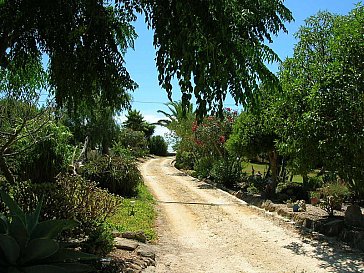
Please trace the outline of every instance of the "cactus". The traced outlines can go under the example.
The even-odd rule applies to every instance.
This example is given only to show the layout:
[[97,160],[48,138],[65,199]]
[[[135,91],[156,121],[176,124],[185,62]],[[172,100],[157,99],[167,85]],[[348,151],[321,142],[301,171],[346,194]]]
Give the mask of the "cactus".
[[77,222],[70,220],[61,220],[57,219],[39,222],[39,218],[43,199],[42,197],[34,212],[26,214],[20,208],[8,194],[4,192],[0,192],[3,201],[9,209],[10,213],[9,219],[0,213],[0,272],[9,273],[70,273],[93,272],[94,270],[91,266],[80,263],[80,261],[91,260],[98,258],[93,255],[79,252],[71,249],[64,248],[56,239],[59,234],[64,230],[72,228],[76,226]]

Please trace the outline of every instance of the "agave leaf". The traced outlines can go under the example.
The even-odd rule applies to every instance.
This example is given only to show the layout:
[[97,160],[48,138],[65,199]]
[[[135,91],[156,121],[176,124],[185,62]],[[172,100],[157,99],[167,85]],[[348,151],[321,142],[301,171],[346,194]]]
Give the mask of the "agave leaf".
[[0,214],[0,234],[4,234],[8,233],[8,221],[6,217],[2,214]]
[[24,249],[29,239],[29,234],[27,229],[26,228],[26,227],[18,216],[13,216],[12,219],[12,221],[9,226],[9,235],[11,235],[18,243],[21,249]]
[[67,269],[63,268],[59,266],[53,265],[36,265],[32,266],[24,267],[21,269],[23,273],[68,273]]
[[56,219],[52,220],[49,220],[39,223],[34,229],[31,235],[31,239],[39,238],[43,238],[54,239],[64,230],[72,228],[77,226],[78,224],[76,221],[72,220],[65,220]]
[[38,203],[34,212],[28,215],[27,216],[27,222],[29,233],[31,234],[34,229],[38,223],[39,222],[39,218],[42,205],[43,204],[44,196],[42,196]]
[[20,248],[16,240],[12,237],[8,235],[4,234],[0,234],[0,248],[2,249],[5,259],[11,264],[15,264],[20,254]]
[[58,263],[66,261],[72,262],[77,261],[95,260],[99,258],[98,257],[92,254],[85,253],[77,251],[70,249],[60,249],[59,251],[52,256],[44,260],[46,264],[47,263]]
[[22,264],[27,264],[25,263],[31,262],[35,260],[39,260],[44,259],[53,255],[59,250],[59,245],[56,241],[51,239],[38,238],[30,241],[27,246],[24,252],[24,256],[22,258]]
[[2,191],[0,191],[0,194],[3,201],[8,207],[12,215],[15,215],[19,217],[25,226],[25,215],[24,213],[16,203],[6,192]]

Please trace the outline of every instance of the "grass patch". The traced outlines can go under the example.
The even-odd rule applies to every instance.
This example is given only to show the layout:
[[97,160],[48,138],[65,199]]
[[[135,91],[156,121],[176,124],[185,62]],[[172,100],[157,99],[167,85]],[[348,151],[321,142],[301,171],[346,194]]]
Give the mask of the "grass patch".
[[[114,216],[107,219],[107,222],[114,228],[121,232],[128,231],[144,231],[146,235],[148,240],[153,241],[156,239],[155,224],[156,213],[155,208],[155,202],[153,197],[144,184],[140,184],[138,187],[138,194],[136,198],[124,198],[122,207],[119,210]],[[131,204],[134,202],[134,205]]]
[[[242,171],[247,173],[247,175],[251,175],[252,173],[252,167],[254,168],[255,174],[259,171],[263,174],[264,174],[267,172],[269,164],[267,163],[253,163],[245,162],[244,164],[243,162],[243,167]],[[293,178],[292,182],[298,183],[302,183],[303,181],[303,177],[300,175],[294,175]],[[313,177],[311,176],[316,176],[319,171],[320,170],[314,170],[314,171],[308,174],[308,176]]]

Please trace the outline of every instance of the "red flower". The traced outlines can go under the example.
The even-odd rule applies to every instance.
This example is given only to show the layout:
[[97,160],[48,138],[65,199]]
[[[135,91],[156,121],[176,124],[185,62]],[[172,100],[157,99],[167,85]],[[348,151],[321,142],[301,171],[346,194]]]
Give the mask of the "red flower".
[[219,141],[220,143],[224,143],[225,141],[225,136],[220,136]]

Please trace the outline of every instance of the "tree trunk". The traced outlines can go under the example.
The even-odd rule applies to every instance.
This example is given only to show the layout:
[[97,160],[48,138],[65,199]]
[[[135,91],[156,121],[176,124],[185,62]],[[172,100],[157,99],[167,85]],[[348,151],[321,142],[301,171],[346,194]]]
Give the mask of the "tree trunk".
[[273,150],[269,152],[269,158],[271,170],[272,185],[271,183],[270,187],[268,195],[269,194],[274,194],[277,186],[277,180],[278,174],[277,176],[278,168],[278,156],[276,151],[274,150]]
[[1,154],[0,159],[0,169],[3,174],[8,182],[8,183],[13,184],[15,184],[15,180],[13,175],[10,170],[3,156]]
[[307,189],[308,187],[308,177],[307,173],[306,173],[302,175],[303,180],[303,184],[302,185],[304,189]]

